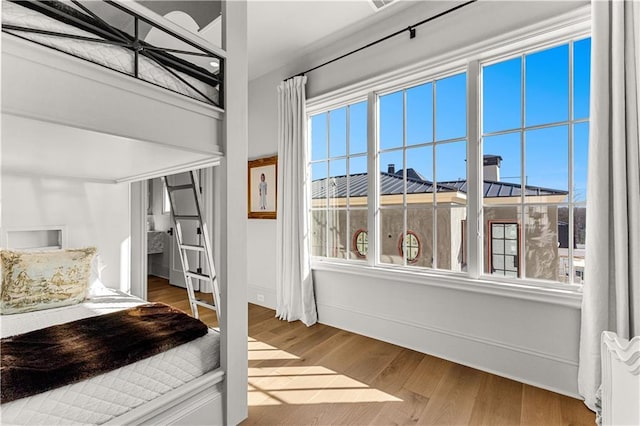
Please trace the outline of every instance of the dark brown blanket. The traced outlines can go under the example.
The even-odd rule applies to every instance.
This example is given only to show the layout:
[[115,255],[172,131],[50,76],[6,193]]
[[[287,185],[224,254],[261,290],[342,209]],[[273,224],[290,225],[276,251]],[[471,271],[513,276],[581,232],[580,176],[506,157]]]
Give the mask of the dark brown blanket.
[[12,401],[89,378],[157,354],[207,334],[207,325],[178,310],[160,303],[152,303],[121,311],[62,324],[2,339],[0,345],[1,371],[1,403]]

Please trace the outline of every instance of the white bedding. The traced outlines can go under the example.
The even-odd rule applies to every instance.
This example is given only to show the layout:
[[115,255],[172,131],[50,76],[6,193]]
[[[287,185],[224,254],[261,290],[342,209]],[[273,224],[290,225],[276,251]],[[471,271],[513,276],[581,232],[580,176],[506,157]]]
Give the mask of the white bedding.
[[[220,334],[210,329],[207,335],[165,352],[102,375],[26,398],[2,404],[0,414],[0,423],[4,425],[47,425],[102,424],[132,409],[219,367]],[[98,288],[84,303],[66,307],[19,314],[2,316],[0,328],[2,337],[23,333],[48,326],[125,309],[144,303],[142,300],[111,290]]]
[[[122,47],[113,45],[33,33],[21,32],[15,32],[22,37],[90,61],[130,75],[134,75],[134,55],[132,50]],[[100,38],[94,34],[90,33],[14,3],[2,0],[2,23],[30,28],[93,38]],[[205,102],[209,102],[197,92],[153,61],[140,55],[139,60],[139,78],[168,89]],[[216,89],[209,85],[180,72],[172,70],[177,74],[211,99],[218,104],[218,93]]]

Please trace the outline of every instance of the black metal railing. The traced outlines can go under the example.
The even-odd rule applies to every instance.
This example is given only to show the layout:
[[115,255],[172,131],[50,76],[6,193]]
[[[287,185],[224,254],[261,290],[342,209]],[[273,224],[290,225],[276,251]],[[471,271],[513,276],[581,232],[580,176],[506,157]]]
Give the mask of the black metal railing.
[[[175,32],[163,27],[115,2],[107,0],[101,2],[72,0],[67,4],[57,1],[38,1],[8,0],[14,3],[47,16],[65,24],[60,31],[19,25],[12,21],[3,10],[2,31],[64,52],[126,74],[172,91],[224,108],[224,58],[204,47]],[[118,49],[125,49],[133,58],[132,69],[123,69],[122,64],[113,66],[106,61],[97,60],[89,55],[83,55],[74,50],[66,50],[62,39],[70,39],[82,42],[113,46]],[[162,35],[172,47],[163,47],[151,44],[143,39],[142,35],[147,36],[153,29],[160,31]],[[167,74],[160,78],[151,76],[143,71],[152,69],[156,72],[160,69]],[[180,86],[185,90],[178,90],[161,83],[170,79],[176,85]],[[68,27],[69,32],[62,31]],[[40,36],[51,38],[47,40]]]

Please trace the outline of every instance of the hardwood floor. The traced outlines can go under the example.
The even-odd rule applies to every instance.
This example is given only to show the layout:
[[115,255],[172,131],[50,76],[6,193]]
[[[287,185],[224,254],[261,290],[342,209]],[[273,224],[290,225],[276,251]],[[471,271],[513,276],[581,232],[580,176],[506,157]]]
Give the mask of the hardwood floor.
[[[175,307],[191,315],[191,309],[188,301],[186,289],[170,285],[167,279],[154,276],[148,276],[148,292],[147,297],[149,302],[161,302]],[[211,327],[218,327],[218,323],[216,314],[213,310],[204,308],[199,308],[199,316],[202,321]],[[196,297],[211,302],[212,298],[210,294],[196,292]]]
[[[249,417],[242,425],[385,425],[408,424],[459,425],[472,424],[501,425],[595,425],[595,416],[581,401],[380,341],[321,324],[307,327],[299,322],[289,323],[277,320],[273,310],[249,304],[249,382],[248,387]],[[168,285],[166,280],[153,278],[149,284],[149,301],[163,301],[189,313],[185,290]],[[206,324],[215,325],[215,313],[202,315]]]

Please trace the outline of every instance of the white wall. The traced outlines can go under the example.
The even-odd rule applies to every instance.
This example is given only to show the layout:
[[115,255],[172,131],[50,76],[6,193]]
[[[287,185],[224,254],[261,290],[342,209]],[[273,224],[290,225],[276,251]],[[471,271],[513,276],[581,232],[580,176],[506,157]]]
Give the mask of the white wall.
[[[577,395],[577,366],[580,311],[578,297],[569,297],[559,305],[536,297],[528,299],[514,297],[509,291],[485,294],[474,291],[472,283],[460,282],[448,289],[435,277],[393,275],[342,268],[321,267],[313,270],[320,322],[388,341],[522,381],[571,395]],[[393,70],[429,59],[549,18],[585,5],[587,2],[496,2],[482,1],[417,29],[417,37],[411,41],[406,34],[309,74],[307,90],[308,99]],[[452,6],[451,2],[421,2],[355,35],[336,34],[324,41],[328,46],[315,46],[295,61],[249,82],[249,157],[253,158],[277,152],[276,86],[283,79],[423,19]],[[250,220],[248,228],[248,293],[250,302],[275,308],[275,221]],[[264,301],[258,301],[258,295],[265,295]]]
[[[247,228],[248,236],[248,296],[250,302],[270,307],[275,307],[275,253],[276,221],[271,219],[249,219]],[[253,159],[271,156],[277,154],[276,129],[277,131],[276,88],[282,78],[279,73],[271,76],[271,78],[254,80],[249,85],[249,159]]]
[[107,268],[103,271],[103,283],[109,287],[125,290],[129,289],[129,188],[127,184],[103,184],[59,179],[8,175],[2,174],[2,220],[1,225],[3,229],[27,228],[64,225],[66,229],[65,239],[69,248],[92,246],[96,246]]

